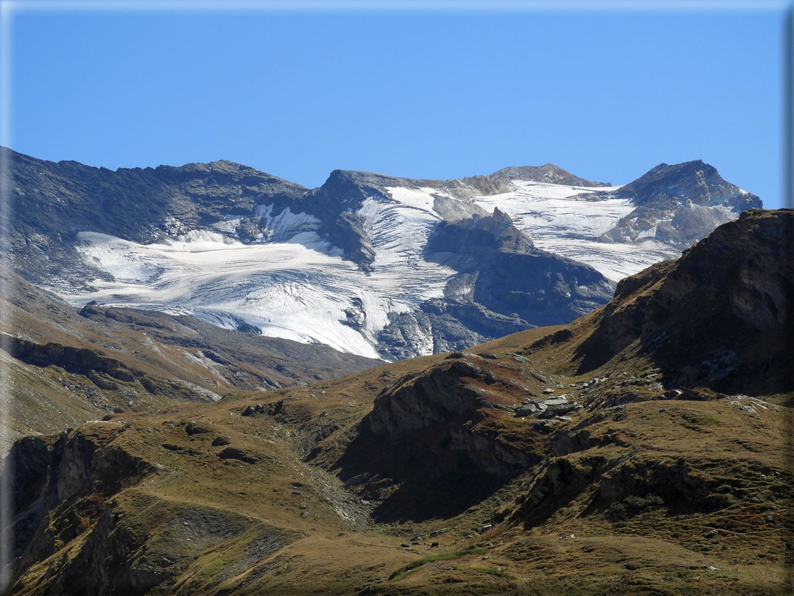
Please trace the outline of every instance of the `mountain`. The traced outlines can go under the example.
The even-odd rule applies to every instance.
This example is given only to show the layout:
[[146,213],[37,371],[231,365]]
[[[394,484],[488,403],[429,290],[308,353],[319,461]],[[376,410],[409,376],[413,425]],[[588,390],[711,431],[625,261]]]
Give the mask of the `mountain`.
[[[788,366],[794,298],[794,210],[752,211],[722,226],[675,261],[662,262],[622,282],[611,302],[567,325],[530,329],[468,350],[395,362],[332,381],[259,394],[231,395],[214,403],[187,403],[153,414],[124,413],[56,435],[18,440],[3,474],[15,478],[13,541],[17,552],[11,594],[324,594],[517,593],[572,594],[788,593],[790,586],[791,470],[783,444],[794,396],[794,378]],[[523,245],[504,224],[499,248]]]
[[229,331],[185,315],[177,317],[158,312],[102,307],[90,303],[79,310],[32,285],[10,271],[0,268],[0,285],[9,295],[0,296],[0,307],[6,315],[0,327],[0,365],[11,380],[7,426],[0,445],[0,456],[4,456],[15,439],[29,434],[52,433],[118,412],[164,411],[183,401],[212,402],[231,392],[270,390],[332,378],[374,366],[378,361],[338,352],[321,344],[307,344],[264,337],[252,331]]
[[[70,162],[46,162],[5,150],[12,163],[10,186],[14,191],[14,226],[8,231],[13,267],[30,282],[56,293],[77,307],[93,300],[104,306],[142,308],[192,316],[229,329],[254,327],[267,336],[325,345],[362,356],[389,360],[458,349],[534,326],[565,323],[609,301],[616,281],[653,263],[679,255],[682,248],[749,207],[760,206],[760,199],[722,180],[713,168],[699,162],[657,168],[628,186],[617,187],[581,179],[553,165],[510,167],[492,174],[449,181],[410,179],[336,169],[322,187],[311,190],[233,162],[111,171]],[[508,218],[515,244],[481,252],[466,249],[470,239],[495,245]]]
[[630,199],[636,207],[603,236],[604,240],[620,242],[647,237],[653,237],[682,250],[703,237],[703,229],[713,228],[747,209],[761,207],[758,198],[746,191],[726,182],[713,167],[699,160],[675,165],[661,164],[633,182],[620,188],[614,196]]

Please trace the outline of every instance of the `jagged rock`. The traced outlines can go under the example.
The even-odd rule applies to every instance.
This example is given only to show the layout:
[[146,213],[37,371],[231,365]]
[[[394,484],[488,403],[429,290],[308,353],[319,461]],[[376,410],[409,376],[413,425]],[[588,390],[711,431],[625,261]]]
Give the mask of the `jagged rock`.
[[568,405],[568,400],[566,395],[562,395],[560,396],[552,397],[545,400],[544,404],[548,407],[551,407]]
[[257,404],[253,406],[248,406],[242,411],[241,416],[245,417],[249,417],[258,414],[265,414],[266,410],[262,404]]
[[558,418],[582,408],[581,405],[570,403],[563,403],[556,405],[548,406],[547,409],[538,414],[538,418]]
[[545,403],[539,401],[531,400],[526,403],[515,410],[515,414],[520,417],[531,416],[545,411],[547,407]]

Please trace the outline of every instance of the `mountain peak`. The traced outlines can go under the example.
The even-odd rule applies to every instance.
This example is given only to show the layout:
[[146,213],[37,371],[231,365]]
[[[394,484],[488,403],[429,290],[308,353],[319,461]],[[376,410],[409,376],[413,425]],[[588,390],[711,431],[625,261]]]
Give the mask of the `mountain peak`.
[[662,163],[654,167],[641,177],[622,187],[619,192],[620,196],[631,198],[638,206],[663,196],[672,199],[686,198],[699,205],[712,205],[727,204],[740,207],[738,211],[750,208],[758,208],[762,206],[759,198],[724,180],[715,167],[699,159],[671,165]]
[[644,186],[652,183],[657,184],[660,182],[668,182],[676,180],[683,180],[701,173],[708,177],[714,177],[719,179],[719,181],[724,182],[716,169],[702,160],[698,159],[676,164],[668,164],[663,162],[652,168],[641,177],[623,187],[622,191],[636,187]]
[[671,165],[662,162],[637,179],[623,186],[611,196],[630,200],[636,208],[621,220],[601,238],[607,241],[634,241],[645,238],[655,238],[681,249],[688,247],[718,225],[733,218],[744,210],[763,207],[760,198],[724,180],[714,167],[699,159]]
[[518,180],[545,183],[587,187],[609,186],[609,184],[585,179],[574,175],[562,168],[552,163],[547,163],[541,166],[533,166],[529,165],[519,166],[510,166],[497,171],[490,176],[494,177],[505,178],[511,180]]

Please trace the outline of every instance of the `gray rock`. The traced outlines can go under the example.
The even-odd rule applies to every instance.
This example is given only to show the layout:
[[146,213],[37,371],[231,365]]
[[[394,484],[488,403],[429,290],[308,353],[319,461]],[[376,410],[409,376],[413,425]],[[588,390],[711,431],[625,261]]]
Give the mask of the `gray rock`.
[[548,407],[558,406],[562,405],[566,405],[569,403],[566,395],[561,395],[563,396],[558,396],[546,399],[544,403]]

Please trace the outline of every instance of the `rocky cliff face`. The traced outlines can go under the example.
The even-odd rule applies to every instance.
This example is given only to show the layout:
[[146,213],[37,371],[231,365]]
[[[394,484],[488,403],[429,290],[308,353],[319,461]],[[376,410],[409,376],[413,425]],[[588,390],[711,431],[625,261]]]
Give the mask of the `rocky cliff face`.
[[487,386],[499,382],[494,374],[466,359],[450,361],[416,375],[401,379],[377,397],[372,413],[363,421],[363,428],[377,437],[379,442],[393,445],[395,440],[414,442],[419,435],[431,437],[432,444],[426,446],[440,458],[444,449],[462,452],[481,470],[493,475],[508,475],[526,467],[533,461],[531,454],[519,451],[488,436],[487,425],[478,425],[487,419],[488,412],[495,415],[503,404],[494,399],[495,394],[488,391]]
[[688,250],[677,261],[662,263],[619,283],[614,300],[594,316],[595,330],[578,350],[583,357],[580,371],[592,370],[635,343],[641,351],[652,353],[655,361],[671,372],[676,367],[680,372],[678,383],[689,385],[731,386],[734,390],[770,392],[776,388],[788,390],[782,356],[792,321],[792,304],[794,300],[794,270],[791,265],[794,212],[787,210],[772,212],[752,210],[743,214],[737,221],[726,224]]
[[[15,554],[23,567],[43,558],[49,557],[58,549],[57,545],[70,540],[85,530],[85,522],[80,515],[101,513],[104,500],[117,493],[123,486],[131,484],[153,470],[148,464],[111,445],[119,429],[117,424],[105,424],[98,430],[74,433],[71,437],[65,434],[54,440],[29,437],[18,442],[10,452],[5,481],[19,488],[15,491],[13,533],[15,544]],[[74,509],[53,527],[42,526],[42,521],[65,503],[69,503]]]
[[477,502],[504,482],[540,461],[542,431],[528,425],[514,424],[515,411],[522,405],[522,386],[516,382],[515,375],[520,375],[527,391],[532,387],[540,394],[540,381],[509,366],[475,354],[453,353],[444,360],[421,371],[408,374],[384,388],[374,400],[373,409],[360,423],[356,437],[335,465],[348,485],[366,498],[379,503],[373,514],[378,520],[423,519],[454,514]]
[[440,224],[429,239],[426,251],[431,259],[438,259],[461,273],[447,284],[446,296],[470,301],[483,306],[496,313],[510,313],[535,326],[558,324],[589,312],[608,301],[612,293],[612,285],[594,269],[586,265],[535,248],[530,238],[515,227],[512,219],[497,208],[492,216],[478,217]]

